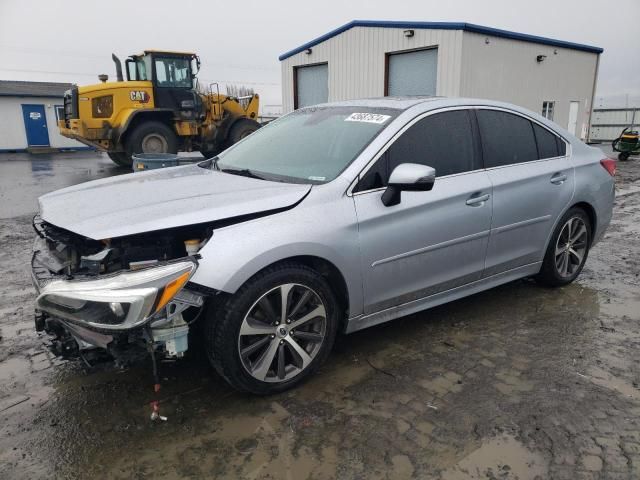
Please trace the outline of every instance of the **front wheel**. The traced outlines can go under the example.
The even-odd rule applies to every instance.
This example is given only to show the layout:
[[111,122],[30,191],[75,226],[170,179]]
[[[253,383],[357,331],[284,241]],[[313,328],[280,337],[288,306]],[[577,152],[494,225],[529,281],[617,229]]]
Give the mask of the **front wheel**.
[[227,299],[210,314],[206,324],[206,339],[208,356],[215,369],[236,389],[262,395],[284,391],[298,384],[314,372],[327,358],[332,348],[337,330],[339,309],[334,295],[326,281],[321,275],[306,266],[295,264],[283,264],[265,270],[248,281],[238,292]]
[[619,152],[618,159],[621,161],[626,161],[629,159],[630,153],[628,152],[621,152],[620,154]]
[[592,228],[590,220],[585,211],[579,208],[573,208],[565,213],[555,230],[546,252],[540,273],[536,276],[536,280],[545,285],[555,287],[566,285],[575,280],[582,270],[587,258],[591,242]]

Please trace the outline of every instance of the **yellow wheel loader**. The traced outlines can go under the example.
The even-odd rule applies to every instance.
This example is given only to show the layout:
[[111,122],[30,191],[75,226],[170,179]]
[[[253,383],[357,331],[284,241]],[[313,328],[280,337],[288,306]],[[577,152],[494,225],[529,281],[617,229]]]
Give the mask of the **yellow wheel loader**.
[[199,151],[208,159],[258,129],[260,125],[257,121],[259,102],[257,93],[242,98],[220,94],[217,84],[211,84],[203,94],[196,78],[200,65],[199,57],[192,53],[146,50],[143,54],[130,56],[125,62],[127,81],[123,79],[122,65],[117,56],[111,55],[116,65],[117,82],[109,82],[106,75],[98,76],[102,83],[73,88],[64,94],[64,118],[58,121],[61,134],[106,152],[115,163],[122,166],[131,166],[133,153],[176,153],[180,151]]

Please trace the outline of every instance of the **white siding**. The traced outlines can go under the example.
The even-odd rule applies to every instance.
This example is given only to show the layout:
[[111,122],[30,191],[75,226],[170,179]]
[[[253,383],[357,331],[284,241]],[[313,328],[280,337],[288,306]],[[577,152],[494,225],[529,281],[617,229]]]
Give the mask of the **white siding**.
[[62,105],[62,98],[34,97],[3,97],[0,97],[0,150],[27,149],[27,142],[26,133],[21,104],[43,104],[47,123],[50,145],[52,148],[76,148],[85,146],[77,141],[61,136],[58,129],[55,111],[55,105]]
[[619,137],[623,129],[630,126],[633,122],[635,131],[640,129],[640,108],[635,109],[635,116],[633,107],[628,109],[608,109],[594,110],[591,121],[592,126],[590,132],[590,140],[599,141],[610,141]]
[[402,28],[364,27],[355,27],[312,47],[311,55],[301,52],[281,61],[282,74],[283,114],[293,110],[293,66],[328,62],[329,76],[329,101],[371,97],[379,97],[384,95],[385,53],[429,47],[438,47],[437,85],[436,94],[443,96],[459,96],[462,47],[462,30],[452,30],[415,29],[414,37],[405,37]]
[[[588,126],[598,62],[598,54],[468,32],[464,32],[462,53],[462,67],[460,95],[466,97],[483,98],[507,101],[541,113],[543,101],[555,101],[554,122],[566,129],[568,125],[569,115],[569,105],[572,100],[580,102],[576,133],[579,137]],[[538,63],[536,59],[537,55],[547,55],[543,62]]]

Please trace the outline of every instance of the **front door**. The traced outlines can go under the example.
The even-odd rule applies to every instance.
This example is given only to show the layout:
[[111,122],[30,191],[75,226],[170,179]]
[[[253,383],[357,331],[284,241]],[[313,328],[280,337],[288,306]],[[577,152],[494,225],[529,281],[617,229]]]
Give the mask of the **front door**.
[[562,139],[546,128],[522,116],[500,110],[477,110],[477,118],[482,140],[484,162],[493,187],[493,215],[484,276],[490,276],[541,261],[545,252],[546,243],[555,222],[572,198],[575,180],[573,168],[566,154],[566,145]]
[[[479,166],[469,112],[464,109],[428,115],[417,121],[401,134],[368,171],[364,174],[354,190],[354,199],[358,219],[366,314],[409,302],[477,280],[482,274],[490,226],[492,209],[491,186],[488,176]],[[401,203],[388,207],[382,203],[381,198],[390,172],[400,163],[419,163],[436,168],[436,179],[433,189],[427,192],[402,192]]]
[[47,125],[44,107],[43,105],[23,104],[22,106],[24,122],[28,146],[31,147],[47,147],[50,145]]
[[579,102],[575,101],[571,101],[570,104],[568,125],[567,129],[571,134],[576,135],[577,123],[578,120]]

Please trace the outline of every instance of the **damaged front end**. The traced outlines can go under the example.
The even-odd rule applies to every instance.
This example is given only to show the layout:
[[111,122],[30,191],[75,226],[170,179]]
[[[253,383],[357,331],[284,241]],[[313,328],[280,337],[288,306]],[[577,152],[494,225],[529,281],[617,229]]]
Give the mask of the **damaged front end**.
[[67,358],[82,357],[88,365],[103,359],[110,359],[123,366],[151,352],[174,358],[181,357],[187,351],[189,327],[199,316],[204,304],[204,294],[190,287],[188,283],[198,266],[197,248],[209,239],[212,232],[204,227],[187,227],[114,239],[96,241],[53,226],[35,216],[34,227],[38,235],[35,241],[32,259],[32,277],[39,294],[36,303],[36,330],[48,333],[51,337],[51,349],[57,355]]

